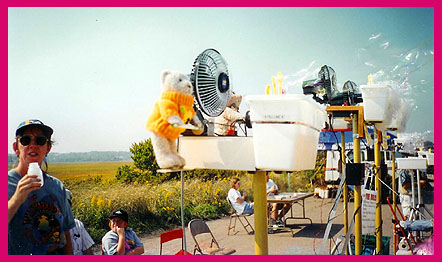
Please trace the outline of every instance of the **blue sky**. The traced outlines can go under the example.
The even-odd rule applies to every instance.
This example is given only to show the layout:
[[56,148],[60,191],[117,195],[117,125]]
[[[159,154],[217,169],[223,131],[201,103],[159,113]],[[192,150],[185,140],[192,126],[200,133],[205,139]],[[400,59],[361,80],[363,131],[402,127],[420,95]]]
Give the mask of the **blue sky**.
[[[406,132],[430,132],[426,139],[434,140],[434,8],[9,8],[8,21],[8,82],[8,142],[12,144],[15,129],[19,122],[36,117],[54,128],[55,152],[75,152],[113,150],[128,150],[132,143],[142,141],[150,136],[144,127],[148,116],[161,91],[160,76],[163,69],[170,69],[190,73],[195,57],[207,48],[216,48],[228,62],[233,90],[241,95],[263,94],[266,86],[279,71],[285,76],[284,84],[290,93],[302,93],[301,80],[315,78],[316,70],[326,63],[336,70],[339,89],[346,80],[352,80],[359,85],[366,84],[368,74],[373,74],[378,81],[393,80],[400,84],[400,92],[413,106]],[[240,111],[247,111],[247,106],[243,104]]]

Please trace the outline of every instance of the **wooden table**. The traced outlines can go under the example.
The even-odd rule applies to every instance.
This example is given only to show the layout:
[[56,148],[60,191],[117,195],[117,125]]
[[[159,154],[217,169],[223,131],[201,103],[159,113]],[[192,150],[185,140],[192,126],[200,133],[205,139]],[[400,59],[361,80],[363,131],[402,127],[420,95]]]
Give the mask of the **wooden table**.
[[[292,219],[302,219],[309,220],[311,225],[312,225],[312,219],[309,218],[305,216],[305,204],[304,200],[309,197],[313,197],[314,193],[295,193],[283,192],[285,193],[280,193],[277,195],[267,196],[267,201],[268,203],[289,204],[291,205],[290,212],[290,216],[286,217],[283,218],[284,226],[285,228],[286,226],[287,220]],[[302,216],[294,216],[293,213],[293,204],[299,204],[302,208]],[[269,211],[269,215],[270,217],[270,213]]]

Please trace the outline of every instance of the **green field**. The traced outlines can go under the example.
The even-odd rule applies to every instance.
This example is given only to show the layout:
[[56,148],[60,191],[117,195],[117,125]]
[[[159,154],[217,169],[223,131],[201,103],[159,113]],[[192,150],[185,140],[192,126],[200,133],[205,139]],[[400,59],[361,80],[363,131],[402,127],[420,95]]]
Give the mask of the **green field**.
[[134,162],[130,161],[126,161],[122,162],[89,162],[67,163],[58,163],[48,164],[48,173],[58,178],[63,181],[67,179],[72,181],[85,180],[98,176],[102,176],[102,178],[107,179],[114,179],[116,174],[117,168],[123,165],[130,165]]

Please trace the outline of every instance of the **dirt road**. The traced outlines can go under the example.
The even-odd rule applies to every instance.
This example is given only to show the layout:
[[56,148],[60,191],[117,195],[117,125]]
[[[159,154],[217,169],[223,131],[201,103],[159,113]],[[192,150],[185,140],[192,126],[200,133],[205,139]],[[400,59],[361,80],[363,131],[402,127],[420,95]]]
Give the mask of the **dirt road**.
[[[312,219],[313,223],[311,226],[309,220],[288,220],[288,228],[278,230],[273,234],[268,234],[268,247],[269,255],[310,255],[319,254],[319,250],[321,245],[326,227],[328,217],[334,203],[334,199],[318,199],[312,197],[305,199],[306,212],[306,216]],[[237,251],[233,255],[251,255],[255,254],[255,235],[248,235],[241,225],[237,222],[237,227],[239,231],[234,234],[227,235],[227,231],[229,223],[229,216],[219,219],[206,222],[219,243],[223,247],[233,248]],[[332,227],[330,233],[330,237],[336,240],[339,235],[344,235],[344,223],[343,202],[339,199]],[[140,235],[145,247],[145,255],[158,255],[160,247],[159,235],[161,231],[150,234]],[[384,204],[382,207],[383,227],[383,236],[392,236],[392,215],[390,210],[388,204]],[[181,240],[174,240],[163,245],[163,254],[173,254],[181,248]],[[186,248],[191,252],[193,251],[194,243],[186,227]],[[302,208],[298,205],[293,206],[295,216],[302,216]],[[433,211],[433,201],[426,198],[426,207]],[[353,202],[349,202],[349,221],[354,211]],[[329,239],[326,243],[326,249],[329,250],[334,244]],[[390,244],[390,255],[393,252],[392,243],[392,238]],[[249,219],[253,226],[253,214]],[[99,254],[99,248],[97,248],[95,253]]]

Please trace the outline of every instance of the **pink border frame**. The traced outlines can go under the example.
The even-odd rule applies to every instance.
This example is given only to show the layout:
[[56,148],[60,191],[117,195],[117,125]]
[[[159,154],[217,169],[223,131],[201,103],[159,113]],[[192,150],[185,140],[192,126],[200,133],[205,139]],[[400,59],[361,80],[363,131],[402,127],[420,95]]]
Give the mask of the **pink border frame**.
[[[434,7],[435,19],[435,49],[440,50],[440,20],[441,6],[440,1],[432,0],[404,0],[400,1],[394,0],[375,1],[347,0],[300,0],[296,1],[282,0],[275,0],[271,1],[265,0],[216,0],[198,1],[160,0],[147,1],[137,0],[94,0],[90,1],[84,0],[33,0],[7,0],[1,2],[1,34],[2,42],[1,63],[2,67],[1,74],[1,113],[2,122],[7,122],[8,102],[7,98],[8,90],[8,55],[7,51],[8,43],[8,7],[138,7],[149,6],[153,7],[180,6],[195,7],[199,6],[218,7],[252,7],[256,6],[267,7],[273,6],[278,7],[287,7],[291,6],[302,7],[332,7],[336,6],[343,7],[391,7],[395,6],[402,7]],[[204,261],[207,257],[198,256],[182,257],[137,256],[130,259],[143,262],[147,259],[162,260],[171,260]],[[438,136],[441,127],[439,114],[442,109],[442,103],[435,103],[435,139],[436,163],[441,161],[438,153],[440,140]],[[441,248],[440,222],[435,220],[435,251],[436,255],[422,258],[434,260],[442,254]],[[0,220],[3,225],[0,233],[3,245],[1,245],[0,256],[7,256],[7,239],[6,214],[0,216]],[[421,258],[409,256],[382,256],[375,259],[410,261]],[[435,184],[435,205],[439,205],[441,201],[438,175],[436,175]],[[435,72],[441,72],[440,53],[435,51]],[[5,155],[6,160],[7,147],[12,146],[7,143],[7,129],[3,128],[2,133]],[[295,257],[280,256],[276,257],[253,257],[262,261],[270,259],[287,260]],[[302,256],[301,259],[312,259],[317,261],[334,258],[318,256]],[[435,97],[439,99],[442,95],[441,90],[438,86],[435,90]],[[441,83],[441,75],[435,74],[435,86]],[[60,257],[54,257],[42,256],[37,259],[54,260]],[[342,256],[338,259],[349,261],[355,257],[349,256]],[[225,258],[216,256],[209,259],[221,262]],[[68,256],[62,260],[77,261],[76,257]],[[371,256],[362,256],[357,258],[368,261]],[[105,261],[103,257],[94,258],[84,257],[88,260],[96,259]],[[251,259],[251,257],[240,256],[235,259]],[[106,261],[119,259],[115,257],[106,257]],[[6,186],[5,184],[1,191],[6,196]],[[436,165],[435,174],[442,170]],[[435,207],[435,216],[439,218],[439,213]],[[26,258],[21,256],[16,256],[13,259]],[[7,260],[12,258],[8,256]]]

